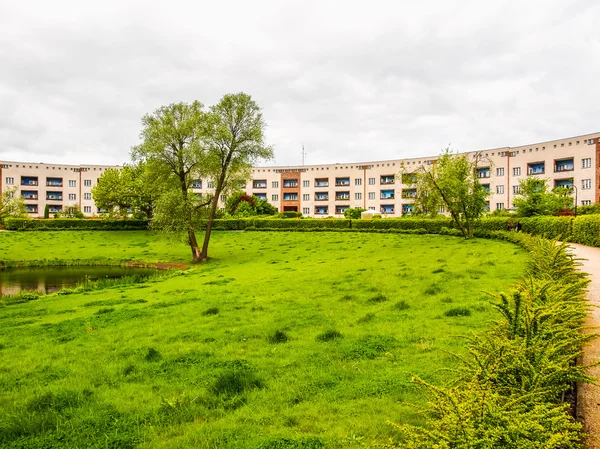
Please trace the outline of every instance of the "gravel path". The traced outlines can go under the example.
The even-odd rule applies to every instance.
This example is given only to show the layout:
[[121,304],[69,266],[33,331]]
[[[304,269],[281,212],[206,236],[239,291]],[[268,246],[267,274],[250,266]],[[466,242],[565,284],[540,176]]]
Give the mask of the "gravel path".
[[[586,320],[586,326],[590,328],[600,328],[600,249],[577,244],[569,244],[577,258],[584,259],[580,261],[582,265],[581,270],[589,274],[591,282],[588,289],[587,298],[593,306]],[[584,422],[584,431],[590,435],[587,441],[587,449],[600,449],[600,386],[585,384],[579,386],[577,398],[577,417]],[[583,351],[582,363],[588,365],[600,361],[600,338],[596,338]],[[590,369],[588,373],[600,380],[600,365]],[[598,329],[590,329],[589,332],[598,332]]]

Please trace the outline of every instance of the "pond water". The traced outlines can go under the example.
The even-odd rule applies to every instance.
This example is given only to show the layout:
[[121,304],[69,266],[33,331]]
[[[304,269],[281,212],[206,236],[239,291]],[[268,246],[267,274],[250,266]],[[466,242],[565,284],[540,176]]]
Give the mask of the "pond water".
[[157,269],[117,266],[69,266],[65,267],[48,267],[14,268],[0,269],[0,295],[14,295],[24,290],[31,291],[35,290],[47,294],[56,292],[65,288],[71,288],[86,281],[95,281],[99,279],[116,279],[134,275],[147,277],[157,272]]

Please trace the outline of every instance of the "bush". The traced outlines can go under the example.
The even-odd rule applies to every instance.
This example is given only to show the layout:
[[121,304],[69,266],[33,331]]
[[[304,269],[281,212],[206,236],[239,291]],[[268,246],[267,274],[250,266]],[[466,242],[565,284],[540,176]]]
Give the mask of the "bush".
[[137,230],[148,230],[149,222],[145,220],[105,220],[83,219],[65,219],[37,220],[17,218],[10,218],[5,220],[5,225],[7,230],[22,231],[46,231],[69,230],[93,230],[114,231]]
[[284,343],[288,341],[289,339],[288,335],[283,331],[279,330],[277,330],[272,334],[268,336],[268,341],[273,344]]
[[591,246],[600,247],[600,215],[587,215],[585,216],[579,216],[574,219],[573,223],[571,241],[573,242]]
[[471,315],[471,311],[469,308],[463,307],[458,307],[447,310],[444,314],[445,316],[450,317],[458,317],[469,316]]
[[572,236],[573,217],[566,216],[564,217],[542,216],[523,218],[519,220],[522,226],[522,231],[532,234],[543,236],[547,238],[554,239],[569,240]]
[[332,341],[334,340],[343,338],[343,336],[339,331],[331,329],[324,332],[316,337],[316,341],[321,342],[325,342]]

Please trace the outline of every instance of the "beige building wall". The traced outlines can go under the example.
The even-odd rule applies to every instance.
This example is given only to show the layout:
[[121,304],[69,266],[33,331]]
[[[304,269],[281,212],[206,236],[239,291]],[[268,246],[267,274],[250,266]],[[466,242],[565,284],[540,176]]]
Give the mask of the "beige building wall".
[[[410,186],[402,183],[400,173],[404,171],[408,173],[434,165],[437,155],[418,158],[394,159],[382,161],[298,166],[256,166],[251,171],[252,179],[243,187],[246,192],[266,199],[281,211],[295,208],[305,216],[322,217],[343,217],[343,209],[357,207],[379,211],[390,217],[402,216],[403,210],[408,212],[412,204]],[[489,202],[490,210],[512,208],[520,180],[529,176],[548,179],[551,188],[561,183],[572,183],[576,188],[577,206],[600,202],[600,132],[580,136],[514,147],[487,149],[469,152],[474,157],[477,153],[482,159],[481,168],[489,167],[489,171],[482,170],[481,183],[489,185],[490,193]],[[91,189],[105,170],[119,166],[90,165],[86,166],[24,163],[0,161],[0,191],[17,186],[19,195],[29,191],[37,191],[38,199],[28,198],[25,202],[32,209],[31,216],[43,217],[45,204],[62,208],[77,203],[86,216],[98,215],[98,211],[91,196]],[[204,178],[195,192],[205,194],[214,193],[214,186]],[[22,184],[29,177],[39,179],[36,186]],[[62,178],[62,186],[47,185],[53,178]],[[284,188],[285,181],[292,185],[295,178],[299,182],[297,187]],[[62,192],[62,200],[52,199],[52,192]],[[37,212],[32,211],[37,205]]]

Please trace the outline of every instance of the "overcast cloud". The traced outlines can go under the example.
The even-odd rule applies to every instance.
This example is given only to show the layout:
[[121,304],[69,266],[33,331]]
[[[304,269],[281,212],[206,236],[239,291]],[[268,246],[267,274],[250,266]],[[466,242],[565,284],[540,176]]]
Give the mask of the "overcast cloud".
[[304,143],[307,164],[377,160],[438,154],[447,144],[460,151],[518,145],[600,131],[600,3],[596,0],[564,1],[341,1],[145,1],[54,1],[0,0],[0,160],[72,163],[120,164],[129,161],[129,148],[138,142],[141,116],[167,103],[198,100],[209,106],[226,93],[247,92],[261,105],[268,125],[268,142],[275,146],[276,164],[299,164]]

